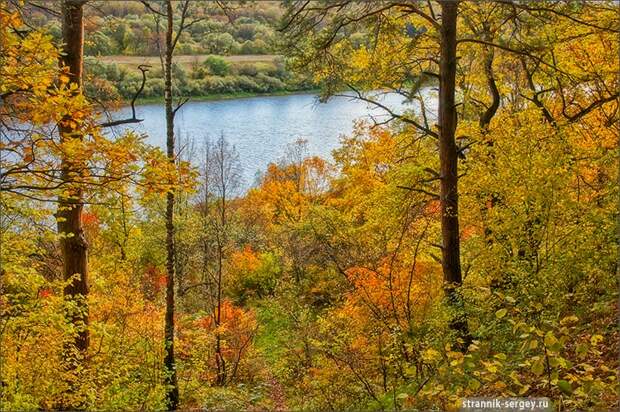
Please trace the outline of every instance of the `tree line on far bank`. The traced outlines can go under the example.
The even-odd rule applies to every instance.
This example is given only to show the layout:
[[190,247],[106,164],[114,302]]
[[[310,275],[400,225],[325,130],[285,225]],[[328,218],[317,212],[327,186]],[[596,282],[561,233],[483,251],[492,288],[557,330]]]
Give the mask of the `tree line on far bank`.
[[[192,63],[185,65],[174,62],[173,69],[175,74],[173,86],[179,95],[198,97],[204,97],[216,95],[257,94],[311,90],[317,86],[308,76],[290,71],[282,57],[267,58],[263,61],[255,62],[230,62],[222,56],[210,55],[208,56],[196,56]],[[89,80],[85,85],[85,91],[87,95],[101,101],[127,100],[132,98],[140,86],[142,77],[139,70],[127,65],[101,61],[94,57],[85,57],[85,75]],[[157,65],[149,70],[140,98],[164,98],[164,81],[162,69]]]

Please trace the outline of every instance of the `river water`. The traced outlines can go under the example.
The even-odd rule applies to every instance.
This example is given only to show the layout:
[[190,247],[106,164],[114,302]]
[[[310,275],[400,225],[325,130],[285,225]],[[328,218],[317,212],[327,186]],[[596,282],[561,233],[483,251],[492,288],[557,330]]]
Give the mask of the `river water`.
[[[189,151],[189,142],[194,141],[194,147],[201,147],[205,139],[215,139],[222,133],[238,152],[243,172],[243,186],[248,187],[253,184],[258,173],[265,170],[267,165],[282,158],[288,145],[300,138],[307,140],[308,154],[330,159],[332,150],[338,147],[341,136],[350,134],[356,120],[366,120],[372,122],[372,117],[378,122],[387,120],[387,111],[349,97],[334,97],[326,103],[319,103],[316,95],[309,94],[281,96],[266,96],[216,101],[187,102],[178,112],[175,119],[178,145]],[[139,132],[148,134],[147,143],[165,147],[165,116],[163,103],[137,106],[137,117],[145,120],[141,124],[128,126]],[[381,103],[397,113],[407,109],[415,109],[414,104],[404,102],[402,96],[394,94],[385,94],[380,97]],[[129,117],[130,108],[124,108],[112,117],[116,118]],[[114,133],[122,132],[122,128],[117,128]]]

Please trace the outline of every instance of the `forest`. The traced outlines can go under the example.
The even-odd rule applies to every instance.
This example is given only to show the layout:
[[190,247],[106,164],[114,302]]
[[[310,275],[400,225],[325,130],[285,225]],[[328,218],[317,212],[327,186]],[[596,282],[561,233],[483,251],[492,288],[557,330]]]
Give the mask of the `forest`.
[[[376,0],[194,1],[0,0],[0,411],[74,410],[127,411],[457,411],[471,398],[548,398],[553,411],[608,411],[620,409],[619,253],[620,4],[613,0]],[[238,143],[245,137],[212,130],[189,136],[179,119],[194,97],[244,92],[259,93],[317,89],[317,105],[343,95],[382,111],[383,116],[357,120],[330,157],[315,155],[308,141],[292,132],[289,144],[249,186],[243,182]],[[157,97],[166,139],[160,147],[139,129],[141,100]],[[112,59],[146,56],[149,64],[109,63]],[[388,93],[407,104],[394,108],[380,98]],[[239,56],[264,56],[257,60],[230,60]],[[236,122],[250,121],[240,110]]]
[[[201,18],[180,34],[175,50],[183,59],[177,57],[173,63],[175,72],[175,87],[181,95],[203,98],[278,93],[314,89],[318,88],[305,73],[290,72],[287,68],[282,57],[277,55],[279,48],[278,23],[284,11],[277,1],[261,1],[259,7],[252,3],[240,3],[230,7],[206,2],[199,8],[188,9],[188,16]],[[164,100],[164,78],[162,68],[157,68],[161,45],[158,41],[158,24],[142,2],[104,1],[90,1],[90,6],[84,9],[84,66],[86,82],[84,93],[92,99],[123,100],[128,101],[133,97],[140,82],[140,71],[135,67],[139,64],[126,64],[126,55],[154,66],[140,95],[141,101]],[[27,11],[29,21],[53,36],[53,41],[58,47],[62,47],[62,30],[58,11],[50,8],[32,8]],[[226,56],[240,57],[239,61],[228,61]]]

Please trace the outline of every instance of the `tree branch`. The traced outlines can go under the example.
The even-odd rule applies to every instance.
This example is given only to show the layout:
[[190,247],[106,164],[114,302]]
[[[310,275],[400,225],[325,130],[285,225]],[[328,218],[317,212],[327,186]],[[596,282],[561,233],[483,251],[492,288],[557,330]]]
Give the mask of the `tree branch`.
[[136,116],[135,102],[144,89],[146,80],[146,74],[151,66],[149,65],[139,65],[138,68],[142,73],[142,81],[140,86],[138,90],[131,100],[132,117],[130,118],[113,121],[103,123],[98,126],[103,128],[116,126],[124,124],[139,123],[143,121],[143,119],[138,119]]

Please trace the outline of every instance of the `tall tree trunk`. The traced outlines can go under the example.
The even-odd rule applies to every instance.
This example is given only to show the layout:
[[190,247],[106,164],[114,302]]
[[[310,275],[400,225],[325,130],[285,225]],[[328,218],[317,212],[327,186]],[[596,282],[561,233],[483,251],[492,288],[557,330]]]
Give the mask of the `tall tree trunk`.
[[[78,332],[71,345],[77,350],[76,356],[84,356],[89,346],[88,317],[88,308],[87,304],[88,286],[87,255],[88,248],[82,225],[83,196],[82,189],[73,182],[77,174],[81,173],[85,165],[74,161],[69,157],[64,157],[61,163],[61,178],[66,188],[66,192],[59,197],[58,211],[56,215],[58,232],[62,235],[60,241],[63,260],[63,274],[65,280],[72,279],[65,287],[64,292],[66,299],[75,303],[69,315]],[[65,0],[63,4],[62,23],[62,33],[64,45],[64,54],[61,58],[60,65],[68,67],[70,83],[78,85],[75,93],[81,93],[82,87],[83,43],[83,5],[86,1],[80,0]],[[59,126],[60,140],[65,142],[71,139],[83,139],[79,132],[63,121]]]
[[223,358],[221,346],[221,335],[219,331],[221,323],[222,299],[222,281],[223,249],[222,240],[218,239],[218,259],[217,286],[216,297],[217,301],[216,314],[216,320],[215,324],[217,330],[216,334],[215,357],[217,370],[216,383],[219,386],[224,386],[226,379],[226,363],[224,358]]
[[[166,378],[165,382],[168,387],[166,401],[168,410],[176,410],[179,402],[179,395],[174,350],[174,341],[175,327],[174,323],[175,305],[175,256],[174,233],[174,208],[175,196],[172,189],[167,193],[165,218],[166,222],[166,245],[167,255],[166,268],[167,272],[166,295],[165,334],[165,358],[164,363],[166,371]],[[164,64],[165,87],[166,140],[168,161],[175,165],[174,116],[172,97],[172,72],[173,38],[173,13],[172,0],[167,0],[166,5],[167,13],[166,44]]]
[[[56,214],[63,264],[63,277],[68,282],[64,289],[64,295],[67,302],[66,315],[75,328],[75,335],[65,342],[64,353],[64,366],[69,373],[67,377],[67,398],[62,399],[60,409],[80,409],[84,406],[74,394],[79,380],[80,366],[86,357],[89,345],[88,281],[87,258],[88,246],[84,234],[82,223],[83,199],[82,189],[75,181],[85,166],[80,162],[73,161],[68,155],[61,159],[61,175],[64,191],[59,197],[58,209]],[[83,49],[83,8],[84,0],[65,0],[62,5],[62,33],[64,48],[59,64],[68,69],[69,82],[76,85],[75,94],[82,93]],[[59,125],[60,142],[84,138],[69,121],[71,116],[67,116]]]
[[455,103],[455,85],[457,57],[456,58],[458,1],[441,1],[441,21],[439,109],[439,146],[441,181],[440,194],[442,238],[442,265],[446,295],[456,312],[450,326],[463,337],[468,337],[467,323],[462,310],[462,300],[459,295],[458,289],[462,282],[462,275],[460,261],[459,217],[458,206],[458,155],[455,137],[457,121],[457,115]]
[[226,362],[223,356],[221,346],[221,337],[220,332],[222,304],[222,283],[224,246],[226,234],[226,185],[225,166],[226,154],[224,148],[223,136],[218,143],[219,157],[219,180],[221,184],[220,232],[218,235],[218,258],[217,289],[216,340],[215,355],[218,375],[217,373],[216,385],[223,386],[226,381]]

